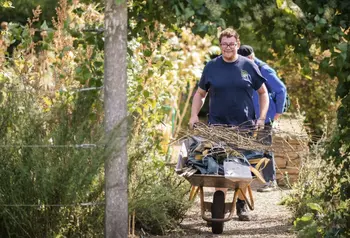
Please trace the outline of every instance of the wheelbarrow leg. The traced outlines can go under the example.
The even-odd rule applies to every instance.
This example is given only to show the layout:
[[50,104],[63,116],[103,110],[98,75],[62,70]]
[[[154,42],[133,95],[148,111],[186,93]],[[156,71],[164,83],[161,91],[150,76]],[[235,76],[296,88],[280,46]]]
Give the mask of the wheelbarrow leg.
[[250,209],[250,210],[254,210],[254,201],[252,192],[251,187],[250,185],[247,185],[247,188],[249,196],[249,201],[246,195],[242,190],[241,188],[236,188],[235,193],[239,193],[239,191],[242,195],[247,204]]
[[191,189],[189,197],[189,201],[195,200],[194,199],[198,193],[199,191],[199,187],[197,186],[192,186]]

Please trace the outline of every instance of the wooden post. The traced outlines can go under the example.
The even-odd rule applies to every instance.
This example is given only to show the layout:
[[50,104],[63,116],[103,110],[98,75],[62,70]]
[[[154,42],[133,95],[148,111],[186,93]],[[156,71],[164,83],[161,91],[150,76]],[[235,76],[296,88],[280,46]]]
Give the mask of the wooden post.
[[124,238],[128,236],[128,213],[127,180],[127,150],[126,146],[127,140],[127,122],[126,118],[127,114],[127,47],[127,5],[126,0],[106,0],[104,25],[105,29],[104,35],[105,39],[104,54],[105,59],[104,68],[104,99],[105,121],[105,130],[108,141],[106,148],[105,175],[105,237],[110,238],[119,237]]

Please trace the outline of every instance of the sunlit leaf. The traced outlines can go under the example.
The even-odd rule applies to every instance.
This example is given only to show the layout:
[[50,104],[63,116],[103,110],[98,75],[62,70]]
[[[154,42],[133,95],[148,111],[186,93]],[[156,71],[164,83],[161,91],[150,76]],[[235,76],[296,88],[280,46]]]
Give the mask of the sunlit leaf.
[[313,210],[320,212],[324,211],[323,210],[321,206],[319,204],[315,203],[308,203],[307,206]]
[[49,29],[49,27],[48,27],[45,19],[44,21],[40,27],[41,30],[45,30],[45,31]]
[[136,90],[139,92],[141,92],[143,90],[143,86],[142,85],[138,85]]
[[146,57],[150,57],[152,55],[152,51],[150,50],[145,50],[143,53]]
[[146,90],[144,90],[143,93],[144,97],[147,98],[150,96],[150,92]]
[[2,7],[7,8],[15,8],[12,4],[12,2],[10,1],[6,1],[2,2]]

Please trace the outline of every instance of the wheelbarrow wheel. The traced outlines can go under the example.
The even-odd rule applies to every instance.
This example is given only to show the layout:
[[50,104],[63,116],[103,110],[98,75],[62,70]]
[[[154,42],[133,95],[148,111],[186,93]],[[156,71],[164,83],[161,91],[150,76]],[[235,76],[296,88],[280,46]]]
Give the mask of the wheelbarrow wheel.
[[[225,195],[223,191],[217,191],[214,193],[213,202],[211,208],[212,219],[213,218],[224,218],[225,212],[224,213],[225,205]],[[212,225],[212,233],[215,234],[220,234],[223,232],[224,222],[214,222],[213,220]]]

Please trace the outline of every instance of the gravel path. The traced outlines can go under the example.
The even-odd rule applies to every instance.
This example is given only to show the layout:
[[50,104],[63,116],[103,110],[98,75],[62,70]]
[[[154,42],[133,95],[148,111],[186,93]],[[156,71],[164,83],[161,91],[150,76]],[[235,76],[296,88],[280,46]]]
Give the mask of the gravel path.
[[[278,204],[281,200],[283,196],[290,192],[290,190],[282,190],[265,193],[256,192],[257,185],[253,185],[253,193],[255,204],[255,209],[251,213],[252,221],[238,221],[236,215],[232,220],[225,222],[223,234],[217,235],[212,234],[211,227],[207,227],[205,221],[201,218],[199,197],[198,195],[193,206],[189,211],[186,217],[182,222],[181,225],[183,232],[179,232],[163,237],[187,237],[191,238],[210,237],[225,237],[254,238],[258,237],[277,238],[292,238],[296,237],[292,230],[292,216],[290,211],[284,206]],[[211,201],[214,190],[210,188],[205,188],[205,201]],[[232,201],[232,192],[229,191],[227,197],[226,202]]]

